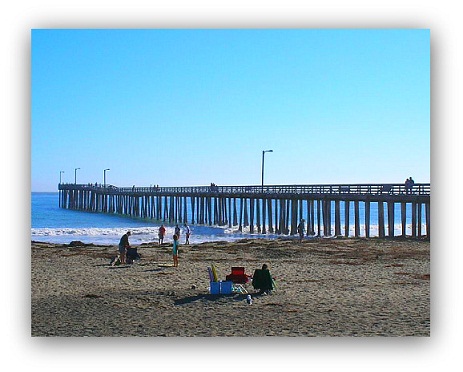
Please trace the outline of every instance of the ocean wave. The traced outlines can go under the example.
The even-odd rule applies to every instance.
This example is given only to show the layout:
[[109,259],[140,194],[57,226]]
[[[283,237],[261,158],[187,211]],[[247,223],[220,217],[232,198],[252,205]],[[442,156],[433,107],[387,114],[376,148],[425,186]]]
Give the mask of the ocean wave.
[[[31,228],[31,237],[32,240],[54,243],[67,244],[74,240],[78,240],[87,243],[104,244],[117,245],[121,236],[128,231],[131,231],[130,243],[136,245],[158,241],[158,226],[146,226],[144,227],[91,228]],[[252,234],[249,226],[243,228],[240,232],[237,227],[232,228],[226,227],[192,225],[191,230],[190,244],[196,244],[213,241],[226,241],[230,242],[245,238],[262,238],[273,239],[279,237],[286,236],[272,233],[260,234],[256,225]],[[171,226],[165,225],[166,229],[166,234],[164,242],[172,242],[175,226]],[[378,225],[370,225],[370,237],[375,237],[379,236],[379,230]],[[394,235],[399,237],[402,233],[402,229],[401,224],[394,224]],[[359,224],[360,236],[365,236],[365,224]],[[348,235],[355,236],[355,227],[350,224]],[[180,242],[184,243],[185,236],[183,226],[181,226],[181,231]],[[406,227],[406,234],[411,235],[412,227],[410,223]],[[426,227],[423,223],[422,228],[422,234],[426,234]],[[345,236],[344,226],[341,227],[341,235]],[[332,226],[331,236],[334,236],[334,226]],[[315,228],[315,236],[318,232],[316,226]],[[323,230],[320,235],[323,236]]]

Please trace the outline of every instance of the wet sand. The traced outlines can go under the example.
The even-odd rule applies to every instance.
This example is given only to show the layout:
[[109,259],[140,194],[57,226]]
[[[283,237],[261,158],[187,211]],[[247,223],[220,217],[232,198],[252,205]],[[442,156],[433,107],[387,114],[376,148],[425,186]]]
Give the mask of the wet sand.
[[[110,262],[117,252],[117,246],[80,245],[76,246],[31,242],[31,336],[189,336],[304,336],[430,336],[430,241],[410,239],[378,239],[333,238],[304,240],[301,244],[295,239],[282,239],[270,240],[257,239],[232,242],[215,242],[180,246],[179,267],[172,267],[171,245],[160,246],[155,243],[136,246],[142,258],[131,265],[110,266]],[[250,306],[246,301],[246,294],[210,295],[207,267],[215,264],[221,281],[230,273],[232,266],[245,266],[246,274],[251,275],[266,262],[278,286],[270,295],[258,295],[249,282],[244,286],[254,299]]]

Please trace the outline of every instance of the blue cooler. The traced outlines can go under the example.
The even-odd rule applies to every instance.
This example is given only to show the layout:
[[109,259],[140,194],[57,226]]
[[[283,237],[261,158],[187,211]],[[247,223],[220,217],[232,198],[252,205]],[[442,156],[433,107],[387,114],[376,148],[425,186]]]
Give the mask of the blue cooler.
[[210,282],[210,294],[220,294],[220,282]]
[[223,294],[230,294],[232,293],[232,289],[233,283],[232,281],[223,281],[221,282],[220,283],[220,293]]

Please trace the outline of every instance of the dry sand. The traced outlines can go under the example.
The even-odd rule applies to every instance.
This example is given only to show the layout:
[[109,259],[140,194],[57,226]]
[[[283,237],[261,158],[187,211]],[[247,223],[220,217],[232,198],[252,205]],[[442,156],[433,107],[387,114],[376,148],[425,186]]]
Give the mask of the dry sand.
[[[145,244],[137,247],[142,259],[132,265],[110,266],[110,259],[116,255],[116,246],[101,246],[85,245],[74,247],[32,242],[31,261],[31,336],[306,336],[430,336],[430,241],[407,239],[307,239],[300,244],[294,239],[260,240],[244,240],[231,243],[219,242],[180,246],[179,268],[170,267],[172,262],[170,245]],[[222,280],[230,273],[232,266],[244,266],[248,275],[263,264],[267,263],[278,287],[269,295],[257,295],[249,282],[246,287],[253,297],[253,304],[247,305],[245,294],[209,295],[207,266],[215,265]]]

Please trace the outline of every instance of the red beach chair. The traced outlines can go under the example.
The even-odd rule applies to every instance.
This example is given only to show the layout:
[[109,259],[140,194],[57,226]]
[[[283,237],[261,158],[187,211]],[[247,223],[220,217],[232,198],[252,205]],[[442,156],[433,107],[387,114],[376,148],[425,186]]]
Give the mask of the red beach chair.
[[244,284],[248,282],[249,280],[249,276],[245,274],[245,268],[243,267],[232,267],[231,270],[231,274],[227,275],[226,278],[227,281],[232,281],[233,283]]

